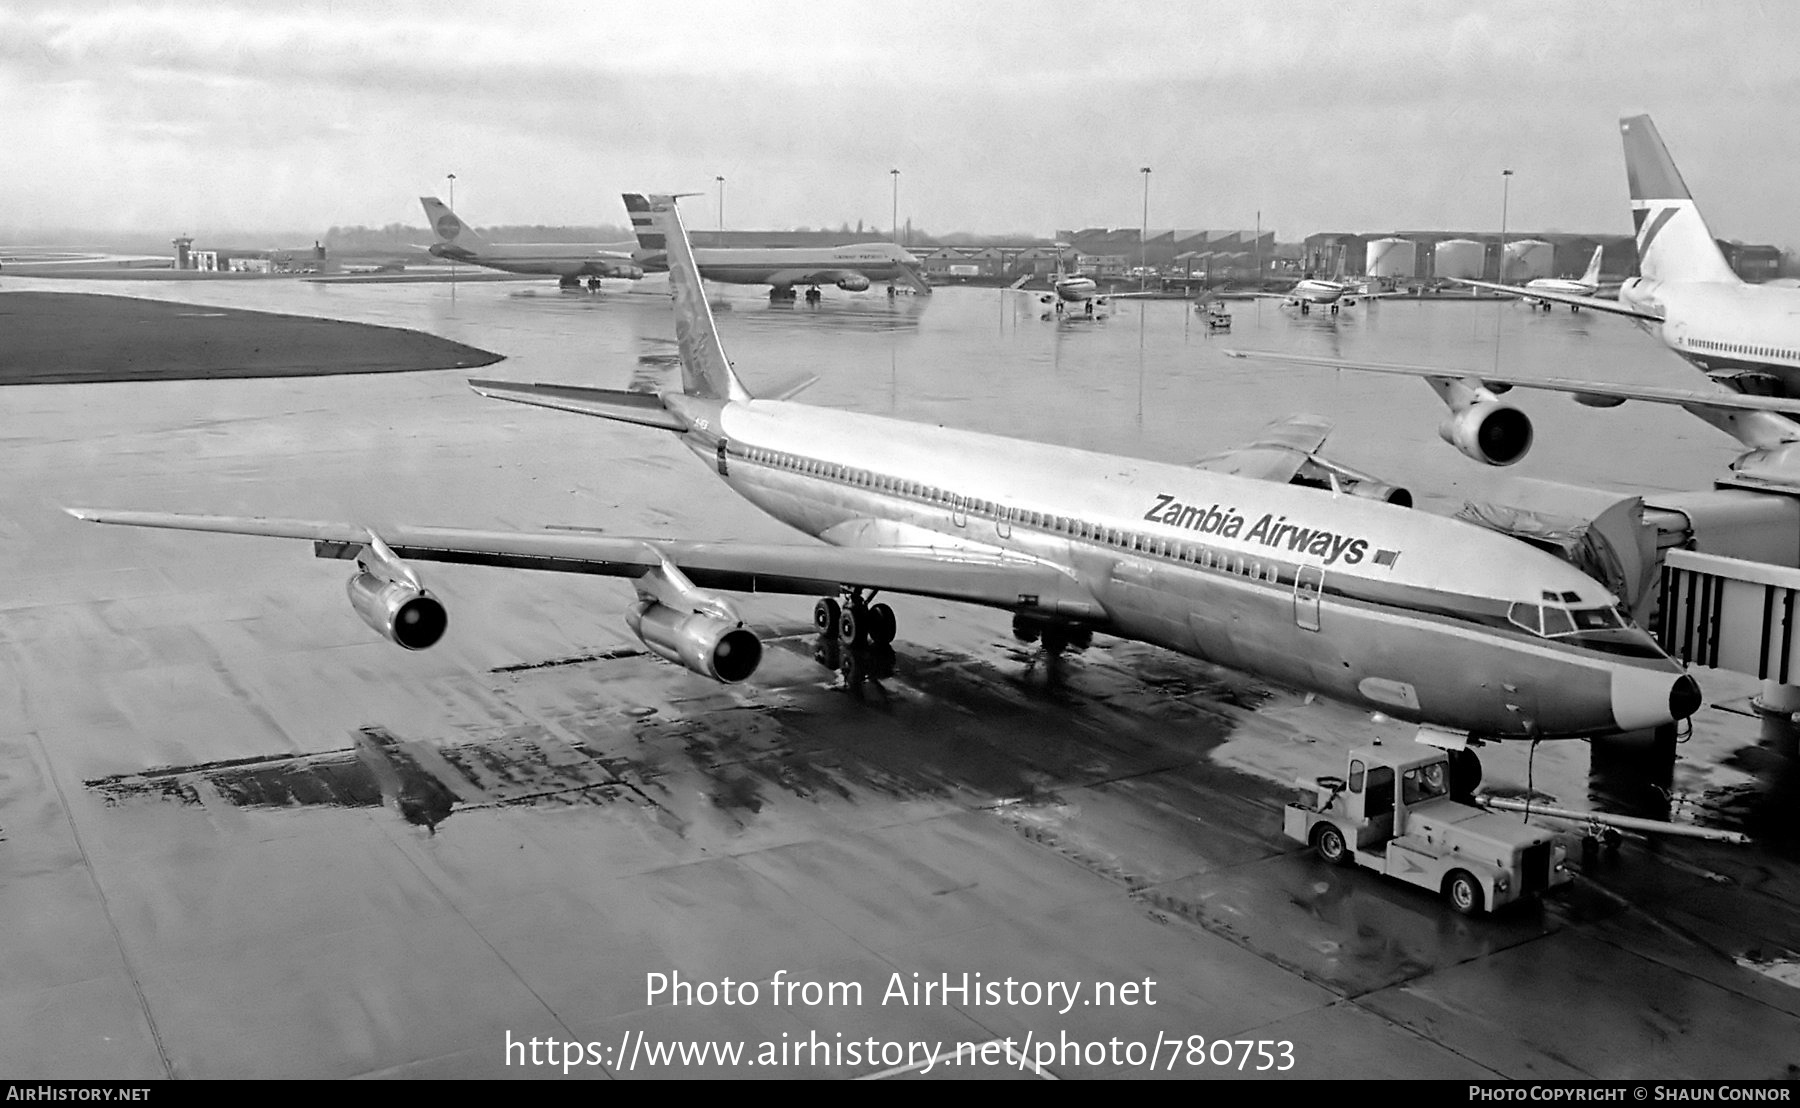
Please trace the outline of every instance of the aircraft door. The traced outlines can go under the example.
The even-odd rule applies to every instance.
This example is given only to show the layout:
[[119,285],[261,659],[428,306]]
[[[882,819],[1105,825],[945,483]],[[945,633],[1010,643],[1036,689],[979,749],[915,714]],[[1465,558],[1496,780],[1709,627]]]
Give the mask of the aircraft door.
[[722,438],[718,441],[716,449],[717,469],[720,476],[728,478],[728,441]]
[[1294,618],[1298,627],[1312,631],[1320,631],[1320,598],[1323,582],[1323,568],[1312,565],[1301,566],[1296,575],[1294,586]]
[[1010,520],[1012,509],[1006,506],[996,506],[995,514],[996,518],[996,530],[999,537],[1003,539],[1010,538]]
[[953,525],[957,527],[965,527],[967,520],[965,499],[959,495],[951,494],[950,503]]

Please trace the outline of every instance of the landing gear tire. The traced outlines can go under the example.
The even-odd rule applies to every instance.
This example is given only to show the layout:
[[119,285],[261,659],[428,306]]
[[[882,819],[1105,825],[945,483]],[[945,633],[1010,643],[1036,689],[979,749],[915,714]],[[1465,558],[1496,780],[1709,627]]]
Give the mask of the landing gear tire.
[[1339,305],[1333,304],[1330,308],[1330,313],[1334,315],[1338,314],[1340,310]]
[[892,642],[897,631],[897,618],[890,606],[878,603],[867,607],[868,624],[867,633],[870,643],[880,646],[888,645]]
[[1314,833],[1313,844],[1318,856],[1327,863],[1336,866],[1346,865],[1350,862],[1349,849],[1342,833],[1334,824],[1322,823]]
[[843,606],[838,621],[838,636],[841,642],[850,646],[862,645],[867,641],[869,617],[866,609],[862,609],[857,605]]
[[1447,751],[1450,793],[1454,799],[1465,800],[1471,797],[1482,782],[1483,772],[1479,756],[1471,749]]
[[805,300],[809,303],[819,303],[822,294],[819,289],[815,287],[807,290],[805,294]]
[[587,282],[587,287],[589,291],[596,292],[600,291],[602,287],[600,279],[596,277],[590,277]]
[[822,634],[835,634],[838,628],[841,610],[838,600],[823,597],[815,604],[814,615],[815,629]]
[[1466,871],[1455,870],[1446,879],[1443,892],[1446,900],[1453,909],[1462,915],[1475,916],[1483,912],[1483,895],[1480,884]]
[[1305,315],[1310,314],[1310,308],[1309,304],[1302,302],[1300,305],[1300,314]]

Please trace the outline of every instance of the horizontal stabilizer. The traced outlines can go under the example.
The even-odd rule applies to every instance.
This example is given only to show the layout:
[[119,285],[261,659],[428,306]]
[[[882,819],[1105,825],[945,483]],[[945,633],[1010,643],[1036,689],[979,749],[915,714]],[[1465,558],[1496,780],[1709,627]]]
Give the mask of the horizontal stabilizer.
[[483,396],[674,431],[688,430],[686,423],[665,408],[660,398],[652,394],[580,386],[536,383],[527,384],[481,379],[469,379],[470,387]]

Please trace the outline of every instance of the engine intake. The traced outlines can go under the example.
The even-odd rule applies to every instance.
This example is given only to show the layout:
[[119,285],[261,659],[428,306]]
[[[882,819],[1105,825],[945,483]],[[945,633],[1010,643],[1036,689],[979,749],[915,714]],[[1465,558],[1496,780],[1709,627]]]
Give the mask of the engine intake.
[[1529,417],[1523,412],[1497,400],[1487,399],[1455,411],[1439,426],[1440,437],[1471,459],[1493,466],[1507,466],[1516,463],[1528,453],[1533,441],[1533,429]]
[[860,274],[846,274],[835,281],[836,287],[846,291],[856,292],[865,291],[870,287],[871,283],[867,276]]
[[347,584],[348,597],[353,608],[364,622],[396,644],[409,650],[424,650],[439,641],[447,627],[447,611],[430,592],[401,581],[388,580],[364,570],[351,577]]
[[760,663],[762,652],[760,640],[742,624],[699,612],[682,612],[647,598],[641,599],[628,610],[626,620],[631,629],[650,650],[666,660],[677,662],[695,673],[725,683],[739,683],[752,676]]

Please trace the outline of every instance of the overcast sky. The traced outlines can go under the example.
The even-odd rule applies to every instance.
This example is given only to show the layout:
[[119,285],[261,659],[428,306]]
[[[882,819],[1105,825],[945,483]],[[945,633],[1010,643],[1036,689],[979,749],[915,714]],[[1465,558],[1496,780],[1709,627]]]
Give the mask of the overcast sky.
[[647,3],[262,0],[156,3],[0,0],[0,233],[59,227],[232,233],[424,222],[415,197],[454,188],[460,214],[473,223],[622,224],[621,190],[701,191],[684,206],[690,227],[716,226],[720,175],[727,227],[888,226],[897,167],[900,219],[934,232],[997,232],[1140,224],[1147,166],[1152,227],[1263,227],[1290,241],[1320,230],[1497,229],[1504,167],[1512,169],[1507,226],[1513,230],[1629,231],[1617,121],[1622,114],[1651,113],[1717,235],[1800,247],[1798,5],[1790,3],[1391,2],[1384,0],[1245,2],[791,2]]

